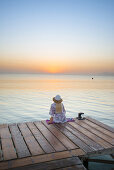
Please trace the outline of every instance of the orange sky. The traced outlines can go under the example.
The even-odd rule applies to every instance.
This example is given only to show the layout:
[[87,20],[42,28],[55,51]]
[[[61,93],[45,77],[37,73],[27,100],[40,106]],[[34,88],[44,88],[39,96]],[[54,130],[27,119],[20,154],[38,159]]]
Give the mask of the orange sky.
[[50,61],[46,60],[35,60],[29,59],[31,60],[25,60],[25,62],[23,58],[23,60],[6,60],[2,59],[0,63],[0,69],[3,70],[10,70],[15,72],[17,71],[30,72],[55,73],[95,73],[110,72],[114,72],[113,61],[108,60],[100,61],[100,60],[98,61],[94,59],[95,60],[84,60],[82,61],[78,59],[76,60],[71,60],[73,61],[68,60],[66,61],[61,59],[57,60],[54,60],[56,59]]
[[0,2],[0,14],[1,18],[0,37],[0,72],[27,72],[50,73],[68,73],[72,74],[85,73],[109,73],[114,74],[114,69],[113,65],[114,61],[114,43],[113,39],[114,31],[113,27],[114,21],[113,17],[114,15],[113,4],[112,0],[107,1],[101,0],[93,0],[95,1],[88,0],[74,1],[58,0],[53,2],[49,0],[39,1],[32,1],[28,2],[27,0],[20,1],[10,0],[11,1],[5,0]]

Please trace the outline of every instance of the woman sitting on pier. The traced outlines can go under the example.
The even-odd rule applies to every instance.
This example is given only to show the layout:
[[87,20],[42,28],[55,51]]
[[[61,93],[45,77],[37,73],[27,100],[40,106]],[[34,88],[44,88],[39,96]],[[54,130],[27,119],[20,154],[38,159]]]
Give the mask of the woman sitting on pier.
[[63,101],[60,95],[56,95],[53,99],[54,103],[52,104],[51,105],[50,112],[49,113],[51,116],[50,121],[49,119],[48,124],[50,124],[54,122],[55,123],[62,123],[67,122],[66,115],[65,117],[66,112],[64,106],[62,102]]

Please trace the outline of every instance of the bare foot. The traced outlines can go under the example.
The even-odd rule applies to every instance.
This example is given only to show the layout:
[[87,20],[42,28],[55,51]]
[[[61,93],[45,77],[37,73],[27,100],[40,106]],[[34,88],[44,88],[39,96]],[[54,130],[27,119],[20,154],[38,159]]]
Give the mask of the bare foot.
[[52,124],[52,121],[48,121],[48,124]]

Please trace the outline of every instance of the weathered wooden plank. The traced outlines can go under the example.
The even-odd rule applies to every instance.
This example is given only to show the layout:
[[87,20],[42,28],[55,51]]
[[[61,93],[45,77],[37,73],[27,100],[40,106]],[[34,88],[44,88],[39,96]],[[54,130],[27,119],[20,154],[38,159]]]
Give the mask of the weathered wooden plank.
[[104,134],[108,135],[109,137],[114,138],[114,133],[109,131],[109,130],[104,129],[106,128],[101,127],[98,125],[86,119],[82,121],[85,123],[86,123],[93,128],[97,129],[98,130]]
[[85,118],[92,122],[110,131],[114,133],[114,128],[111,127],[101,122],[99,122],[99,121],[88,116]]
[[47,129],[41,122],[35,122],[35,124],[40,131],[45,137],[53,147],[56,151],[62,151],[66,150],[66,149],[62,143]]
[[2,137],[1,141],[2,145],[3,157],[4,160],[8,160],[17,158],[17,157],[14,146],[13,145],[12,139],[10,138],[5,138],[3,139]]
[[44,154],[44,152],[37,141],[36,140],[33,136],[29,136],[24,138],[27,145],[32,155],[35,155]]
[[1,128],[0,129],[0,137],[3,138],[11,138],[11,135],[9,131],[8,126],[7,127]]
[[0,129],[3,128],[7,128],[8,126],[8,124],[0,124]]
[[67,149],[73,149],[80,148],[72,142],[70,142],[72,141],[67,138],[69,137],[67,137],[60,132],[55,126],[51,124],[49,125],[47,125],[46,121],[42,121],[45,126],[59,139],[65,146]]
[[84,156],[86,153],[81,149],[73,149],[75,150],[70,150],[71,155],[74,156]]
[[15,146],[17,153],[19,158],[30,156],[30,153],[22,136],[17,126],[18,125],[9,125],[9,126],[12,136]]
[[69,151],[65,151],[53,153],[41,155],[29,157],[28,158],[24,158],[20,159],[12,160],[10,162],[6,161],[7,162],[1,162],[0,165],[0,169],[4,169],[4,170],[12,168],[20,167],[21,168],[23,166],[34,164],[45,162],[49,162],[50,161],[63,159],[72,157],[77,156],[81,156],[85,154],[81,149],[77,149],[73,150],[71,152]]
[[74,152],[67,151],[57,152],[43,155],[32,157],[32,161],[35,163],[38,163],[50,161],[54,160],[63,159],[75,156],[81,156],[85,154],[81,149],[74,149],[76,150],[71,150]]
[[[33,162],[31,158],[32,157],[26,157],[28,158],[24,158],[13,160],[11,160],[8,164],[8,169],[12,169],[18,167],[20,168],[24,166],[33,164]],[[25,168],[25,170],[26,170],[26,169]]]
[[64,134],[72,141],[77,145],[83,150],[86,152],[90,152],[94,150],[91,148],[77,137],[74,135],[69,131],[67,130],[69,129],[67,129],[61,124],[62,125],[54,124],[55,128],[56,127]]
[[3,159],[2,154],[1,142],[1,138],[0,141],[0,161],[4,160]]
[[101,146],[105,148],[109,148],[113,146],[111,145],[96,135],[92,133],[86,129],[82,127],[78,124],[74,122],[69,122],[70,126],[71,125],[82,133],[89,137],[89,138],[93,140],[97,143],[101,145]]
[[104,150],[99,150],[94,152],[88,153],[86,154],[81,156],[82,158],[85,157],[83,158],[94,157],[104,155],[109,155],[114,153],[114,147],[110,147],[112,148],[102,149]]
[[113,139],[99,131],[93,128],[85,123],[84,124],[84,120],[81,120],[81,121],[77,119],[74,121],[79,124],[81,126],[85,128],[94,134],[100,137],[112,145],[114,145],[114,139]]
[[29,136],[33,135],[32,134],[30,130],[28,128],[26,124],[27,123],[18,123],[18,126],[20,130],[24,137]]
[[27,126],[26,123],[21,123],[23,124],[18,124],[19,127],[22,134],[29,149],[32,155],[37,155],[45,153],[44,152],[37,141],[36,140],[31,132]]
[[3,159],[6,160],[17,158],[17,157],[14,146],[13,147],[13,142],[12,141],[10,132],[7,124],[5,124],[1,126],[0,131],[1,145],[2,145],[1,156],[2,158],[2,152],[3,154]]
[[3,161],[5,162],[0,162],[0,170],[7,170],[8,168],[8,161]]
[[78,157],[73,157],[64,159],[49,161],[50,162],[45,162],[37,164],[27,166],[15,168],[15,170],[26,170],[24,169],[31,170],[39,170],[37,169],[42,170],[50,170],[57,169],[61,168],[61,169],[65,167],[76,165],[82,165],[82,163],[79,159]]
[[46,153],[50,153],[55,152],[54,148],[52,147],[41,133],[39,130],[40,129],[36,129],[38,128],[31,122],[28,122],[27,124],[32,133],[35,137],[38,142],[42,148]]
[[91,140],[89,137],[82,133],[78,130],[69,124],[67,123],[63,125],[71,132],[75,135],[80,139],[86,143],[88,145],[94,150],[101,150],[105,148],[95,142],[93,141],[95,140]]

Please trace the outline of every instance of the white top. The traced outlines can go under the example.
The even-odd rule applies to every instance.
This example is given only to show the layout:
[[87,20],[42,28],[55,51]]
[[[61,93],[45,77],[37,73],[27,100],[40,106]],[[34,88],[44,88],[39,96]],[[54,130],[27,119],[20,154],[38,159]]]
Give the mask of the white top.
[[52,103],[54,104],[51,104],[51,106],[49,114],[53,117],[53,121],[57,123],[63,123],[67,121],[65,114],[66,114],[66,113],[63,103],[61,103],[62,107],[62,112],[60,113],[56,113],[56,103]]

